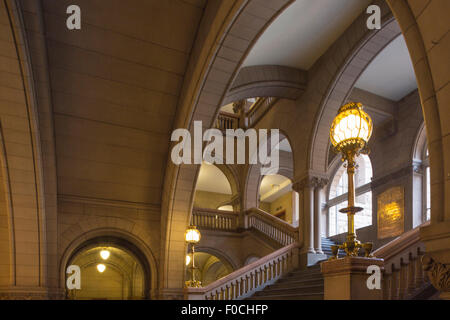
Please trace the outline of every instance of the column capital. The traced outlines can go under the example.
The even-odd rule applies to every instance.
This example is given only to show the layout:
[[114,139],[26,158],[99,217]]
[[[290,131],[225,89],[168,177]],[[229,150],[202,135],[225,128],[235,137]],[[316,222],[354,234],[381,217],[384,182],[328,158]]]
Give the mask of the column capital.
[[304,189],[307,188],[317,188],[321,189],[325,187],[328,183],[328,179],[321,177],[313,176],[309,176],[304,178],[293,183],[292,187],[295,191],[300,192]]

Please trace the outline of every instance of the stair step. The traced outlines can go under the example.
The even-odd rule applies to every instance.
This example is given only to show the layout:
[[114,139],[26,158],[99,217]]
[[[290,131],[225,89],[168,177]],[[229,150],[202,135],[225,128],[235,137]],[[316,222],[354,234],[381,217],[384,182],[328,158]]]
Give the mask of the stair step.
[[283,288],[277,288],[267,287],[262,291],[257,292],[254,296],[264,296],[271,295],[271,296],[275,295],[296,294],[304,294],[321,293],[325,290],[324,289],[323,283],[322,285],[310,286],[291,287],[290,289],[289,287]]
[[254,296],[248,299],[249,300],[323,300],[324,296],[323,292],[319,293],[309,294],[288,294],[278,295],[258,296]]
[[321,272],[319,267],[318,269],[313,271],[303,270],[299,270],[293,271],[288,274],[288,276],[302,275],[309,276],[317,275],[321,275]]
[[323,285],[323,277],[319,278],[319,277],[315,278],[300,279],[290,278],[285,278],[281,279],[271,286],[272,287],[279,287],[277,286],[283,287],[287,285],[297,286],[306,285],[304,286],[313,285]]

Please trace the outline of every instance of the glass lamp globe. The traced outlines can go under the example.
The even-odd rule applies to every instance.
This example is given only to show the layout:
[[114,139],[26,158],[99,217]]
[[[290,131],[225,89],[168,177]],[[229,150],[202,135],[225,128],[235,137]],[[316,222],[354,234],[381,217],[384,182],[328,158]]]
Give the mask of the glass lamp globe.
[[107,260],[108,259],[110,255],[110,251],[108,250],[102,250],[100,253],[100,255],[103,260]]
[[370,116],[364,111],[361,103],[350,102],[340,108],[338,114],[332,124],[330,131],[330,138],[333,145],[338,152],[341,152],[348,148],[359,150],[364,148],[367,144],[372,134],[373,126]]
[[106,267],[104,264],[98,264],[97,267],[98,272],[103,273],[105,271]]
[[201,237],[201,235],[198,229],[194,226],[191,226],[186,230],[185,235],[185,241],[188,243],[192,244],[196,244],[200,241]]
[[190,264],[191,260],[191,259],[190,255],[186,255],[186,266],[188,266]]

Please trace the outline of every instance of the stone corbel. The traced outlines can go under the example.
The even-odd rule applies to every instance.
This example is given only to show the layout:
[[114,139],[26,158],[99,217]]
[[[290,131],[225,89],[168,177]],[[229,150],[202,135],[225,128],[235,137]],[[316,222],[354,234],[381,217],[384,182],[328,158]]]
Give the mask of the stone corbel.
[[449,266],[436,261],[429,255],[424,255],[422,258],[422,263],[425,271],[434,287],[442,293],[440,298],[450,299],[450,270]]

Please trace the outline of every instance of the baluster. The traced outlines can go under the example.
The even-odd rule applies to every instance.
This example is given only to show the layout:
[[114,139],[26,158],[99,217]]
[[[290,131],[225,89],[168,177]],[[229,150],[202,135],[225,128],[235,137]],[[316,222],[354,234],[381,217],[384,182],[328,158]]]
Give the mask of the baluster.
[[280,277],[281,275],[281,259],[279,258],[278,257],[276,267],[277,271],[276,273],[277,277]]
[[235,300],[237,296],[237,282],[232,282],[231,285],[231,295],[230,299],[233,300]]
[[251,289],[250,278],[250,277],[247,273],[246,278],[246,293],[249,293]]
[[407,275],[408,277],[408,266],[401,258],[400,269],[400,274],[399,293],[399,299],[401,300],[405,299],[406,295],[408,280]]
[[261,273],[260,269],[258,269],[255,271],[256,279],[256,288],[260,287],[261,285]]
[[239,277],[236,281],[236,297],[240,297],[242,293],[241,292],[241,278]]
[[263,282],[264,284],[267,283],[268,279],[268,270],[267,265],[264,265],[264,282]]
[[386,300],[391,300],[391,281],[392,275],[390,274],[385,273],[383,277],[383,299]]
[[398,300],[399,296],[399,275],[400,271],[399,269],[395,269],[395,266],[392,266],[391,285],[391,299],[394,300]]
[[410,262],[408,266],[408,280],[407,293],[410,294],[414,292],[416,288],[415,286],[416,276],[416,263],[415,259],[412,258],[412,254],[410,252]]
[[292,254],[290,251],[286,256],[286,272],[289,272],[292,268]]
[[416,267],[415,283],[415,287],[418,288],[422,287],[424,283],[424,272],[422,264],[421,259],[422,256],[418,256],[415,261]]

